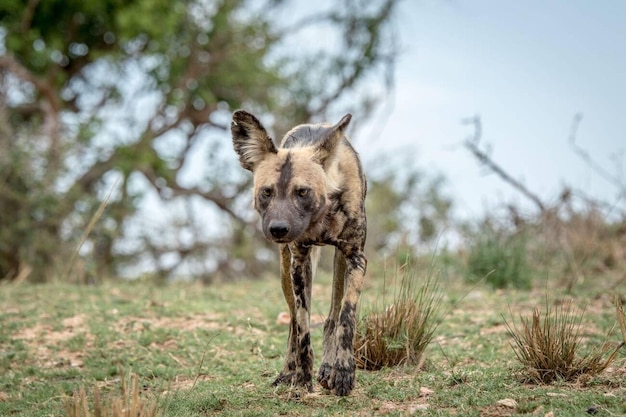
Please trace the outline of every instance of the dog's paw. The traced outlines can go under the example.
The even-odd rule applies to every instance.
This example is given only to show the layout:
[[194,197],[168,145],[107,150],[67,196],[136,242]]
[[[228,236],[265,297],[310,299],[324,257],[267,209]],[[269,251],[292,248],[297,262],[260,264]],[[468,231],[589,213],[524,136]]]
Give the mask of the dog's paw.
[[321,386],[326,389],[331,390],[330,381],[332,370],[332,366],[328,363],[322,363],[319,369],[317,379]]
[[320,385],[334,394],[340,396],[344,396],[349,395],[354,388],[355,384],[355,368],[354,361],[342,362],[344,361],[337,361],[334,366],[330,366],[330,364],[324,363],[321,365],[318,373],[318,381]]
[[313,392],[313,386],[311,377],[307,380],[297,377],[296,372],[290,371],[292,372],[281,372],[277,377],[272,384],[272,386],[277,387],[280,385],[286,386],[287,394],[290,399],[298,399]]
[[283,371],[278,375],[274,381],[273,380],[272,386],[277,386],[281,384],[287,384],[291,385],[294,378],[294,372],[285,372]]
[[311,371],[310,369],[296,369],[296,371],[293,380],[292,387],[299,389],[302,389],[307,392],[313,392],[313,385]]
[[355,384],[355,366],[347,364],[341,364],[337,363],[333,370],[331,382],[332,380],[332,385],[331,392],[336,395],[340,396],[344,396],[349,395],[354,388]]

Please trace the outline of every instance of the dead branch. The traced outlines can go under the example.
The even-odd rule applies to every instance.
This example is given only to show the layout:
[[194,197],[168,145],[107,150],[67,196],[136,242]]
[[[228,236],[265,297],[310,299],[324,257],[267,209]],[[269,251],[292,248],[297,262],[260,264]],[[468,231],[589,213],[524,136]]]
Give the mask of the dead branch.
[[467,149],[477,158],[479,162],[529,199],[533,202],[542,213],[546,211],[546,206],[537,195],[532,192],[521,183],[508,174],[502,167],[492,160],[490,156],[479,148],[479,144],[482,136],[482,127],[479,115],[472,118],[464,120],[464,124],[474,124],[474,135],[467,139],[463,145]]
[[600,164],[592,158],[588,152],[576,143],[576,140],[578,129],[583,117],[583,113],[579,113],[574,116],[570,130],[568,140],[573,151],[579,157],[599,176],[614,186],[618,189],[620,198],[626,198],[626,186],[622,180],[617,175],[613,175]]

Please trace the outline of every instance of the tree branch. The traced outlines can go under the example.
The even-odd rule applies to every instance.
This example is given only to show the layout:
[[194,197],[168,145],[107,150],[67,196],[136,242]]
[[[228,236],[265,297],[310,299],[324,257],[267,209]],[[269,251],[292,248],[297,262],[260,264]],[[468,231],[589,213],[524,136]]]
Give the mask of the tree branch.
[[30,29],[33,16],[38,5],[40,0],[29,0],[24,12],[20,26],[21,33],[26,33],[28,29]]
[[[177,181],[159,176],[151,167],[143,166],[139,170],[159,194],[163,199],[167,193],[171,193],[172,197],[189,196],[196,196],[211,202],[223,211],[229,214],[235,220],[243,224],[247,224],[248,222],[231,209],[232,196],[230,199],[214,189],[210,191],[203,191],[197,187],[191,187],[189,188],[181,186]],[[165,185],[162,184],[162,180],[165,180]]]
[[478,160],[482,164],[497,175],[503,180],[521,193],[533,202],[541,212],[545,212],[546,206],[537,195],[533,193],[520,182],[515,179],[510,175],[501,167],[491,159],[491,157],[484,152],[478,147],[482,133],[482,127],[480,118],[476,116],[472,118],[464,120],[464,124],[473,124],[475,129],[473,136],[464,142],[464,147],[470,151]]
[[[361,24],[366,26],[367,40],[360,45],[355,45],[355,39],[360,39],[363,35],[356,32],[356,37],[354,32],[358,31],[355,20],[350,20],[345,35],[347,45],[344,46],[349,50],[354,48],[363,52],[361,56],[357,57],[346,65],[350,70],[349,74],[345,74],[340,71],[341,79],[339,85],[332,91],[323,98],[319,106],[309,112],[312,114],[319,114],[333,102],[337,100],[345,91],[353,87],[357,82],[363,78],[363,73],[371,68],[373,63],[378,62],[384,62],[388,68],[388,72],[392,72],[395,56],[395,51],[392,51],[387,55],[378,50],[377,44],[380,43],[379,33],[384,22],[388,21],[393,9],[397,2],[394,0],[386,0],[374,16],[364,20]],[[331,12],[327,17],[329,21],[340,22],[343,18]],[[323,21],[323,15],[319,15],[315,18]],[[393,77],[388,75],[388,83],[390,84]],[[348,19],[353,16],[350,10]]]
[[0,68],[4,68],[15,75],[22,80],[32,84],[41,93],[45,96],[54,112],[58,112],[61,108],[61,104],[55,92],[54,88],[47,80],[41,79],[32,74],[28,69],[21,64],[15,59],[14,55],[7,51],[4,55],[0,56]]
[[618,177],[613,175],[600,164],[593,159],[588,152],[577,144],[576,141],[577,132],[583,117],[583,113],[578,113],[573,118],[568,141],[575,154],[579,156],[592,170],[602,178],[618,189],[621,198],[626,198],[626,186]]
[[49,139],[48,160],[48,168],[49,173],[46,177],[50,183],[56,177],[56,173],[61,165],[60,134],[60,125],[59,114],[62,108],[62,104],[50,80],[54,77],[53,73],[48,74],[49,79],[42,79],[37,77],[24,66],[9,52],[5,52],[0,58],[0,67],[5,69],[24,81],[33,85],[46,100],[41,103],[40,108],[44,114],[43,133]]

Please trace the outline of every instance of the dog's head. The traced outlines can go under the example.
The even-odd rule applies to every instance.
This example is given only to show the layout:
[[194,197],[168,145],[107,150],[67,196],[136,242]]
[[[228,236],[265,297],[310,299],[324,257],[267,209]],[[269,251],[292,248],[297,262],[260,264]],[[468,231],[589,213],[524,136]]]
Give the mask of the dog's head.
[[335,126],[321,125],[300,125],[291,130],[285,137],[284,142],[286,147],[277,149],[265,129],[256,117],[244,111],[238,111],[233,114],[231,130],[234,147],[243,168],[251,171],[254,175],[254,207],[261,215],[263,232],[268,239],[280,243],[285,243],[297,240],[306,234],[309,229],[319,222],[327,212],[328,196],[335,186],[326,170],[334,156],[336,147],[341,141],[352,116],[346,115]]

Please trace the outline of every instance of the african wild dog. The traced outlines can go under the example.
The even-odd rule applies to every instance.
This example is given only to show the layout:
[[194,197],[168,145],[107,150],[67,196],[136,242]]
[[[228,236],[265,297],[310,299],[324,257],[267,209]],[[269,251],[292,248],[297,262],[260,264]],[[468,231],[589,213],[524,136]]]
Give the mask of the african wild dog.
[[367,263],[364,253],[366,234],[366,218],[365,211],[366,181],[357,152],[352,147],[344,134],[352,115],[346,115],[334,126],[323,124],[297,126],[286,134],[277,148],[257,118],[246,111],[236,111],[233,115],[231,130],[234,147],[242,166],[254,174],[254,206],[262,218],[262,229],[266,238],[279,244],[282,289],[288,305],[291,317],[288,347],[284,365],[274,384],[285,383],[312,391],[313,353],[310,340],[310,314],[312,277],[321,245],[335,245],[334,274],[330,313],[324,325],[323,355],[317,378],[322,386],[338,395],[348,395],[355,386],[355,363],[353,349],[357,307]]

